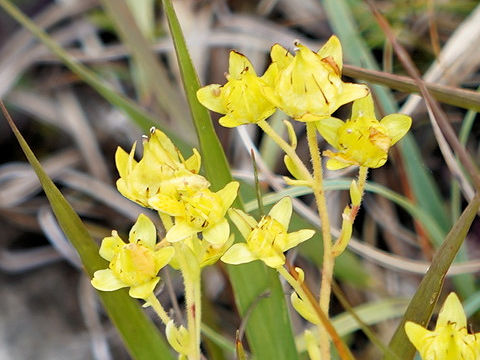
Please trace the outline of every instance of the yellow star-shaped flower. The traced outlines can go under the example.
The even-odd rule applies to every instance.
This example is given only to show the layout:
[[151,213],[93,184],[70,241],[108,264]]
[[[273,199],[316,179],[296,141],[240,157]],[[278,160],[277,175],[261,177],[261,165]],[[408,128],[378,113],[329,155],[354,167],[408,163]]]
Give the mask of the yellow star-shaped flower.
[[245,238],[247,243],[238,243],[233,245],[221,258],[223,262],[231,264],[240,264],[250,262],[256,260],[262,260],[268,267],[277,268],[281,266],[285,263],[284,252],[309,239],[315,234],[313,230],[305,229],[290,233],[287,232],[292,212],[292,205],[290,197],[285,197],[272,207],[268,215],[263,217],[258,223],[254,218],[240,210],[236,209],[230,209],[229,214],[231,219]]
[[340,169],[351,165],[355,165],[373,168],[377,168],[385,164],[388,156],[389,149],[406,134],[410,127],[412,120],[409,116],[402,114],[392,114],[385,116],[380,122],[376,119],[372,97],[369,95],[361,99],[354,101],[352,108],[352,114],[351,119],[345,122],[339,119],[331,117],[319,120],[316,124],[319,132],[329,144],[339,151],[333,152],[329,150],[325,151],[324,155],[330,158],[327,162],[327,168],[333,170]]
[[316,53],[301,44],[297,43],[298,50],[294,57],[284,48],[277,44],[272,47],[271,52],[272,63],[264,75],[271,80],[270,85],[264,88],[265,95],[272,103],[294,119],[300,121],[313,121],[329,116],[342,105],[367,95],[369,91],[367,86],[358,84],[345,83],[341,80],[342,62],[342,50],[340,42],[336,36],[332,36],[322,48]]
[[235,127],[243,124],[254,123],[265,119],[274,113],[275,107],[265,97],[262,90],[269,80],[268,74],[262,77],[258,77],[250,61],[243,55],[235,51],[231,51],[229,61],[229,74],[227,74],[227,83],[224,85],[214,84],[203,87],[197,91],[197,97],[200,103],[211,110],[225,115],[219,121],[222,126],[229,127]]
[[153,128],[149,139],[144,142],[143,158],[138,162],[134,159],[135,149],[135,143],[129,154],[119,147],[116,152],[115,158],[120,177],[117,181],[117,188],[122,195],[146,207],[152,207],[149,200],[158,194],[165,194],[169,196],[175,196],[179,190],[208,188],[210,184],[205,178],[198,174],[201,162],[201,157],[197,150],[193,148],[193,154],[189,159],[184,159],[180,152],[166,135],[159,130]]
[[169,229],[166,235],[167,241],[172,242],[181,241],[201,232],[204,240],[213,245],[218,246],[225,244],[228,240],[230,233],[230,228],[228,222],[224,216],[236,198],[239,186],[238,182],[233,181],[228,184],[218,192],[213,192],[209,189],[193,190],[188,190],[180,192],[179,197],[175,198],[164,196],[157,196],[150,200],[152,207],[164,213],[175,217],[175,225]]
[[466,327],[466,317],[460,301],[455,293],[450,293],[447,298],[439,314],[435,329],[436,330],[430,331],[415,323],[409,321],[405,325],[405,330],[408,337],[412,343],[418,350],[423,360],[476,360],[480,359],[480,333],[473,334],[469,334]]
[[103,239],[99,252],[102,257],[110,262],[108,269],[100,270],[96,271],[91,282],[96,289],[104,291],[113,291],[125,287],[130,287],[129,295],[135,298],[145,299],[152,294],[155,287],[160,279],[157,275],[160,269],[168,264],[174,254],[174,248],[171,246],[156,248],[156,230],[154,225],[148,217],[141,214],[134,225],[131,229],[129,235],[129,242],[125,243],[118,235],[117,231],[112,231],[112,236]]

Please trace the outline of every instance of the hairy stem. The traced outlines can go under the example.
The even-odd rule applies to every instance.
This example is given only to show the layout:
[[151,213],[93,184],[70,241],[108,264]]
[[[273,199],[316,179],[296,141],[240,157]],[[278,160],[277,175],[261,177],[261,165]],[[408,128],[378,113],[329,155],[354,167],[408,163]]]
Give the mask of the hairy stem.
[[[323,184],[323,172],[316,134],[316,128],[314,122],[307,122],[306,126],[307,132],[307,138],[313,169],[313,179],[312,188],[315,198],[317,207],[321,222],[324,254],[323,255],[322,278],[319,303],[321,309],[328,318],[329,307],[331,291],[331,281],[333,274],[334,262],[334,258],[332,254],[332,243],[329,220]],[[320,346],[323,360],[330,360],[330,342],[324,327],[319,325],[320,341]]]

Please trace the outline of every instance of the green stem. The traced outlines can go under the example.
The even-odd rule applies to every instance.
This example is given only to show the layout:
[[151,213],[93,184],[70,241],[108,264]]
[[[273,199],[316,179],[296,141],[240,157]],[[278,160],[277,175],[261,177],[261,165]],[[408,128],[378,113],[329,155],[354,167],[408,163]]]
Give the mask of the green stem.
[[201,294],[200,273],[200,269],[193,268],[194,264],[187,259],[184,252],[189,250],[185,249],[186,245],[182,243],[176,243],[174,244],[181,272],[184,280],[185,296],[187,319],[187,331],[188,331],[191,343],[191,348],[188,357],[189,360],[200,360],[201,358],[200,346],[201,314]]
[[[357,182],[359,190],[360,190],[361,198],[363,201],[363,198],[366,182],[368,174],[368,167],[362,166],[360,166],[359,171],[358,178],[358,182]],[[360,204],[357,206],[360,207]]]
[[[331,289],[331,281],[333,274],[334,262],[334,258],[332,254],[332,241],[330,231],[330,227],[325,195],[323,185],[323,172],[316,134],[316,127],[314,122],[306,122],[307,138],[313,169],[313,179],[312,188],[315,198],[319,215],[321,220],[322,233],[324,254],[323,255],[322,278],[319,303],[321,309],[328,318]],[[320,346],[323,360],[330,360],[330,342],[324,327],[319,325],[320,341]]]
[[277,134],[273,128],[264,120],[261,121],[256,124],[277,144],[294,162],[297,167],[302,173],[304,179],[312,179],[310,172],[302,161],[298,156],[294,148],[287,143],[281,136]]
[[163,323],[166,325],[171,321],[171,319],[166,312],[156,296],[152,293],[145,299],[149,304],[150,304]]

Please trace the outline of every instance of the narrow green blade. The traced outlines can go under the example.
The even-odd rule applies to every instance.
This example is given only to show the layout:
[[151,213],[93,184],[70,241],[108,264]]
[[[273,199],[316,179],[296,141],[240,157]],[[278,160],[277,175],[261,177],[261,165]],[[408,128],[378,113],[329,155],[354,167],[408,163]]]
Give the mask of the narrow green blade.
[[[256,262],[238,266],[228,266],[229,275],[232,282],[239,311],[244,315],[251,310],[248,319],[246,333],[253,355],[258,359],[290,359],[294,360],[298,358],[282,287],[275,272]],[[197,101],[196,92],[200,86],[198,78],[190,58],[180,26],[170,0],[163,0],[165,10],[176,51],[184,85],[200,144],[206,173],[214,188],[219,189],[232,180],[228,164],[225,155],[214,130],[208,111]],[[239,199],[233,206],[240,208],[244,207]],[[258,298],[268,290],[269,296],[265,298]],[[236,239],[240,238],[237,233]]]
[[[157,329],[141,309],[138,303],[129,296],[125,289],[113,292],[98,292],[108,314],[120,333],[132,357],[139,360],[163,359],[170,360],[174,359],[170,352],[169,348]],[[47,196],[56,217],[65,234],[77,251],[90,278],[96,270],[107,268],[107,263],[98,255],[98,246],[87,231],[81,220],[46,173],[13,122],[9,118],[9,124],[28,160],[35,171]]]
[[[469,204],[448,234],[445,240],[434,256],[431,266],[421,282],[405,313],[403,318],[390,343],[389,347],[396,355],[405,360],[412,359],[416,350],[409,341],[404,330],[404,324],[408,321],[412,321],[425,327],[427,326],[436,304],[442,288],[445,276],[464,240],[480,206],[480,195],[477,194]],[[383,359],[390,360],[395,358],[388,354]]]

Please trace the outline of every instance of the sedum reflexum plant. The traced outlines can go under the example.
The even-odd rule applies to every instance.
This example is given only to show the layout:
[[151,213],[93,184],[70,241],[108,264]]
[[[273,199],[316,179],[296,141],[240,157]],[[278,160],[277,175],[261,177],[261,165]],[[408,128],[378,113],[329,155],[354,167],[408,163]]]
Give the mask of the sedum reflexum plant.
[[[332,36],[318,52],[313,52],[302,44],[296,43],[297,51],[293,55],[277,43],[271,48],[272,63],[261,77],[257,76],[250,62],[243,55],[231,52],[228,82],[224,85],[209,85],[198,90],[197,95],[199,101],[209,109],[227,115],[220,119],[220,124],[229,127],[256,123],[285,153],[285,164],[293,178],[285,178],[287,184],[307,186],[312,189],[321,221],[324,252],[323,258],[322,281],[318,300],[312,300],[303,289],[303,271],[297,268],[293,270],[294,276],[284,267],[285,259],[283,252],[311,237],[313,233],[308,230],[288,234],[287,230],[291,209],[291,201],[285,198],[272,208],[271,213],[258,222],[250,216],[239,210],[230,210],[231,219],[239,229],[246,241],[232,246],[222,257],[223,262],[238,264],[258,259],[277,270],[293,287],[292,304],[303,317],[318,326],[320,335],[318,343],[307,333],[309,352],[314,358],[330,359],[330,345],[324,322],[319,315],[319,310],[328,317],[334,262],[336,257],[343,253],[352,235],[353,224],[360,207],[364,192],[368,169],[381,167],[387,160],[389,149],[405,135],[411,126],[411,118],[401,114],[391,114],[378,121],[376,117],[372,98],[366,85],[343,82],[341,78],[343,65],[341,44],[336,36]],[[342,228],[338,238],[332,241],[323,183],[322,158],[317,139],[319,134],[337,151],[325,150],[322,155],[329,157],[325,167],[334,170],[356,165],[359,169],[358,179],[352,181],[350,188],[351,204],[346,206],[342,215]],[[296,153],[297,137],[290,122],[285,121],[290,141],[285,141],[265,120],[276,109],[280,109],[294,120],[305,123],[313,172],[309,171],[306,165]],[[331,116],[339,107],[353,101],[352,117],[345,122]]]

